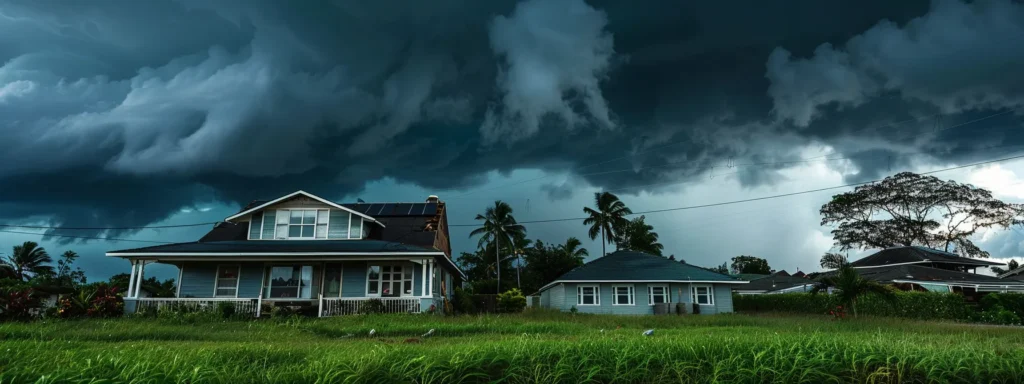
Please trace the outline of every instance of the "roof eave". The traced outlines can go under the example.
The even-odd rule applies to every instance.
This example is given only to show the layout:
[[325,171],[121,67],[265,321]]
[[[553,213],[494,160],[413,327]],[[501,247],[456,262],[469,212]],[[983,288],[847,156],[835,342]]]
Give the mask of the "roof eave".
[[690,283],[713,284],[748,284],[748,281],[740,281],[736,280],[732,281],[726,280],[659,280],[643,279],[639,280],[633,279],[635,280],[556,280],[544,286],[538,290],[538,293],[543,291],[559,283],[614,283],[679,283],[683,284]]

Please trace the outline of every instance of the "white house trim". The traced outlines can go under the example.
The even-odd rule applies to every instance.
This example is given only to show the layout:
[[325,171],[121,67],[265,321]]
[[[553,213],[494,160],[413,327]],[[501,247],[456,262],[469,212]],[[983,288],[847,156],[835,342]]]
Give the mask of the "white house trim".
[[[167,256],[281,256],[285,255],[292,256],[372,256],[380,253],[354,252],[190,252],[159,253],[153,252],[131,252],[125,253],[111,252],[107,252],[106,256],[118,257],[135,256],[150,256],[155,258]],[[443,256],[444,252],[429,251],[424,252],[386,252],[385,254],[391,256]]]
[[307,192],[300,190],[268,202],[226,218],[224,221],[230,221],[244,216],[272,205],[299,195],[303,195],[337,209],[343,210],[355,215],[362,217],[383,227],[384,225],[372,217],[345,207]]
[[537,291],[541,292],[557,284],[564,283],[584,284],[591,283],[695,283],[718,284],[746,284],[750,282],[746,281],[719,281],[697,280],[557,280],[544,286]]

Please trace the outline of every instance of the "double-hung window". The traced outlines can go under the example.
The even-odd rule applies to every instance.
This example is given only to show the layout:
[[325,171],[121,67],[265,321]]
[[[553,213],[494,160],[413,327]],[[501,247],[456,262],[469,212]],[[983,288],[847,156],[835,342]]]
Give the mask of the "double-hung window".
[[307,265],[288,265],[286,266],[273,266],[268,268],[266,272],[266,284],[264,288],[264,298],[269,299],[312,299],[313,270],[313,266]]
[[633,285],[616,285],[612,287],[613,291],[613,305],[635,305],[635,294]]
[[714,301],[713,288],[709,285],[694,285],[691,289],[691,293],[693,302],[702,305],[713,305]]
[[279,239],[327,239],[329,216],[329,210],[325,209],[289,209],[287,210],[278,210],[276,216],[276,237]]
[[237,297],[237,291],[239,279],[240,266],[236,265],[223,265],[218,267],[215,285],[215,297]]
[[649,298],[648,302],[650,306],[651,305],[662,303],[666,303],[670,302],[670,295],[669,290],[667,286],[648,286],[648,294]]
[[577,305],[600,305],[599,286],[577,286]]

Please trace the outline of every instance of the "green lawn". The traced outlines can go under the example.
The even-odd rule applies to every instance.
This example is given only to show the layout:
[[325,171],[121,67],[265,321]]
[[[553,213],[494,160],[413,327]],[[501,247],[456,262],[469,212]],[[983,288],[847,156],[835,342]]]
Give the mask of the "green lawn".
[[[689,382],[774,382],[781,383],[866,382],[1024,382],[1024,329],[871,318],[834,322],[823,316],[812,317],[727,315],[687,317],[617,317],[542,313],[527,315],[442,318],[434,316],[365,316],[323,319],[210,322],[186,324],[164,320],[119,319],[0,324],[0,382],[37,382],[230,383],[243,382],[316,383],[339,382],[414,383],[496,382],[531,383],[621,382],[626,383]],[[435,336],[423,340],[417,336],[434,327]],[[656,329],[652,337],[640,336],[643,329]],[[367,336],[370,329],[377,330],[376,338]]]

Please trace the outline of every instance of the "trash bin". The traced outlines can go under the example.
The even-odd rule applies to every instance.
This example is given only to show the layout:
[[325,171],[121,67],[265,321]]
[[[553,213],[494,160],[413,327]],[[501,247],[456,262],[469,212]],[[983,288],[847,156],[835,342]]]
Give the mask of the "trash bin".
[[700,314],[700,308],[698,304],[697,303],[693,303],[692,305],[693,309],[692,313],[695,314]]
[[677,303],[676,306],[676,314],[679,315],[683,315],[687,314],[686,308],[684,303]]
[[667,315],[671,313],[671,304],[669,303],[655,303],[653,307],[654,307],[654,314],[657,315]]

